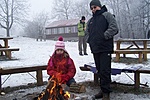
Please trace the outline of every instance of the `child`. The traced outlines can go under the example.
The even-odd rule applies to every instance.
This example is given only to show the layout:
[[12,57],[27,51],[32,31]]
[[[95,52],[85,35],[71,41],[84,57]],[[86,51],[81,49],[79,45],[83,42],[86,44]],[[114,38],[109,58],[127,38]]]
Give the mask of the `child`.
[[49,60],[47,70],[47,74],[50,75],[50,79],[53,76],[59,79],[59,82],[62,84],[67,84],[65,85],[69,86],[73,83],[76,83],[73,77],[75,76],[76,70],[73,60],[71,59],[68,53],[65,48],[65,43],[64,45],[63,39],[64,38],[60,37],[59,38],[55,45],[55,50],[50,59]]

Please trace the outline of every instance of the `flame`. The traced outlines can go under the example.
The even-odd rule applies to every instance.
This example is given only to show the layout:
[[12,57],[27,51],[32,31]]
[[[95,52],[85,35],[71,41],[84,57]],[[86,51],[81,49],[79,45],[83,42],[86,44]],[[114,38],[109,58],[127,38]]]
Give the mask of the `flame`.
[[50,93],[51,95],[54,91],[55,86],[56,88],[56,81],[53,80],[54,84],[50,91]]
[[52,76],[50,80],[49,79],[48,84],[46,88],[46,91],[43,92],[39,95],[38,100],[41,100],[44,96],[46,93],[47,91],[49,94],[49,98],[46,100],[57,100],[57,98],[58,94],[59,94],[64,97],[64,100],[68,100],[70,97],[70,93],[68,91],[64,91],[64,90],[61,83],[60,82],[61,78],[59,73],[57,76],[59,77]]
[[65,97],[70,98],[71,95],[70,94],[67,90],[66,93],[64,95]]

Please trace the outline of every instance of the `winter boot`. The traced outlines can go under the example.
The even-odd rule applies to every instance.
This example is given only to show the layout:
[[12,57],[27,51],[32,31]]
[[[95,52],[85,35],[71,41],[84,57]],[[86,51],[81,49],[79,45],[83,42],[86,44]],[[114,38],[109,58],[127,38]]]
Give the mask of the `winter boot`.
[[80,52],[79,55],[82,56],[83,56],[82,52]]
[[110,100],[110,93],[103,93],[103,97],[102,100]]
[[86,53],[84,53],[84,55],[89,55]]
[[95,95],[95,99],[98,99],[103,98],[103,94],[101,90],[99,93]]

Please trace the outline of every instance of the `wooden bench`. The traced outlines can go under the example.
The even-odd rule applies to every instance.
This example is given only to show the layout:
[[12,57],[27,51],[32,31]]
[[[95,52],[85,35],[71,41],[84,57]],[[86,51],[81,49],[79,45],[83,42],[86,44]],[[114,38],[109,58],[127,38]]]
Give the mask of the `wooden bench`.
[[120,54],[124,54],[122,55],[129,54],[138,54],[139,58],[139,63],[143,62],[142,61],[143,55],[143,53],[146,57],[144,57],[145,62],[147,60],[147,53],[150,53],[150,51],[148,48],[147,50],[143,49],[139,49],[135,50],[134,49],[128,50],[130,49],[126,50],[114,50],[114,54],[116,54],[116,57],[115,61],[118,62],[119,62],[120,56]]
[[1,55],[3,53],[1,52],[5,52],[5,56],[9,58],[10,60],[12,57],[11,52],[14,51],[19,51],[19,48],[0,48]]
[[[134,73],[134,85],[135,89],[138,89],[140,86],[141,85],[147,86],[147,82],[146,84],[141,84],[140,81],[140,73],[143,73],[150,74],[150,68],[145,68],[141,66],[138,66],[134,68],[132,67],[130,67],[122,69],[118,69],[114,68],[113,70],[113,68],[111,69],[112,75],[115,75],[120,74],[122,73],[117,73],[115,71],[119,71],[126,73]],[[98,77],[97,73],[96,73],[90,70],[92,69],[90,69],[91,65],[90,67],[80,66],[80,70],[83,71],[88,71],[93,72],[94,76],[94,83],[97,84],[98,84]],[[97,67],[93,67],[91,68],[95,68]],[[127,76],[130,78],[132,77]],[[115,74],[113,74],[114,72],[115,72]]]
[[22,66],[17,68],[11,69],[0,69],[0,92],[1,94],[2,87],[2,83],[1,79],[2,81],[1,76],[3,75],[14,74],[19,73],[23,73],[36,71],[36,75],[37,83],[38,86],[43,85],[43,79],[42,70],[46,70],[47,66],[48,65],[41,65],[37,66],[33,66],[23,67]]

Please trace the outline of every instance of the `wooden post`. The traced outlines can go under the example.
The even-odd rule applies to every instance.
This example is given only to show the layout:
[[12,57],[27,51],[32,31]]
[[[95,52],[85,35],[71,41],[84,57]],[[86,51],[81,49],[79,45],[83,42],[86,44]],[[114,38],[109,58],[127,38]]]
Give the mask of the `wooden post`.
[[121,41],[118,40],[117,43],[116,50],[120,50],[120,47]]
[[8,48],[8,39],[4,39],[4,44],[5,48]]
[[[147,50],[147,41],[143,41],[144,50]],[[146,51],[143,55],[144,61],[147,61],[147,54]]]
[[37,84],[39,86],[43,85],[43,79],[42,70],[37,70],[36,72]]
[[142,52],[140,52],[139,55],[139,63],[142,63]]
[[116,57],[115,61],[118,62],[119,62],[120,56],[120,55],[117,51],[116,53]]
[[10,60],[11,58],[11,51],[7,51],[7,55]]
[[137,71],[135,71],[134,74],[135,85],[135,89],[139,88],[140,84],[140,73]]

